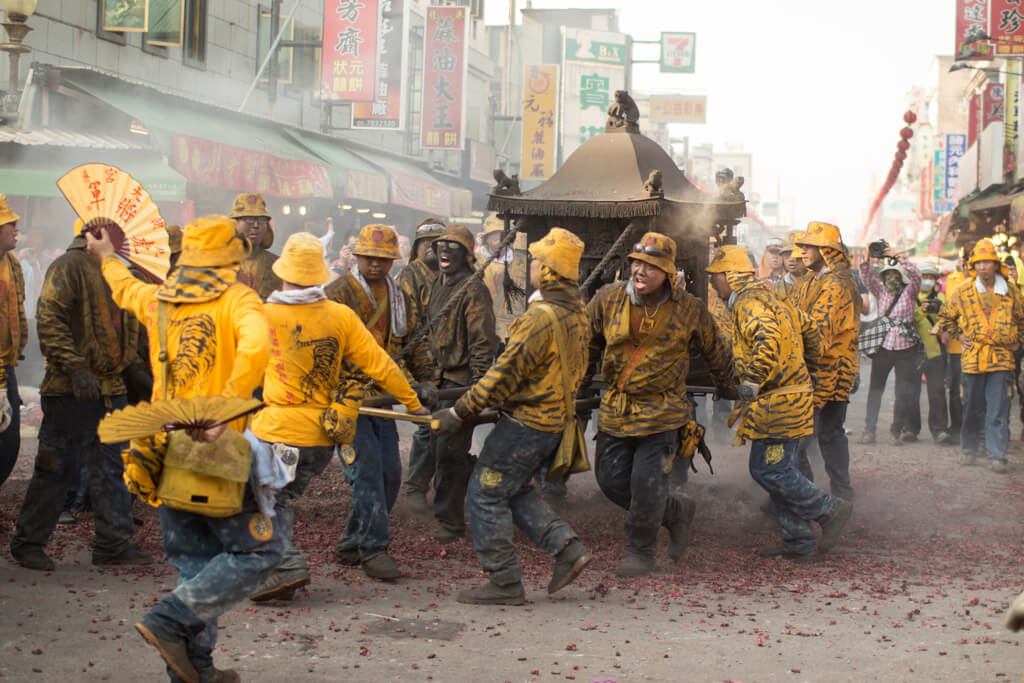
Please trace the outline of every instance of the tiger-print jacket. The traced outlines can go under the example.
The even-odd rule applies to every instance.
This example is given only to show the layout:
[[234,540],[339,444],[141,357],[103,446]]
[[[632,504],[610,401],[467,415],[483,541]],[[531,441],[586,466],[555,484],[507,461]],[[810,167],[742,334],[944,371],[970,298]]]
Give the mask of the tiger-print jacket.
[[962,339],[961,364],[963,374],[976,374],[1015,369],[1013,345],[1024,343],[1024,304],[1019,290],[1014,283],[1008,283],[1007,295],[995,295],[996,306],[987,318],[981,306],[981,294],[976,290],[975,278],[968,278],[960,283],[940,311],[940,329],[954,338]]
[[[614,282],[601,288],[587,306],[593,334],[590,351],[591,368],[599,361],[601,374],[608,387],[602,394],[598,429],[613,436],[624,437],[642,436],[676,430],[692,419],[692,409],[686,393],[686,379],[690,364],[691,345],[703,356],[710,368],[716,384],[726,387],[734,383],[731,352],[718,336],[714,321],[704,304],[679,286],[673,288],[670,298],[662,304],[662,315],[669,315],[668,321],[634,361],[639,341],[631,327],[631,308],[641,308],[631,305],[627,292],[627,282]],[[624,377],[632,359],[636,366]]]
[[279,256],[264,249],[254,249],[253,254],[240,264],[238,280],[243,284],[250,286],[259,296],[262,301],[266,301],[273,291],[281,289],[282,283],[281,279],[273,272],[272,268]]

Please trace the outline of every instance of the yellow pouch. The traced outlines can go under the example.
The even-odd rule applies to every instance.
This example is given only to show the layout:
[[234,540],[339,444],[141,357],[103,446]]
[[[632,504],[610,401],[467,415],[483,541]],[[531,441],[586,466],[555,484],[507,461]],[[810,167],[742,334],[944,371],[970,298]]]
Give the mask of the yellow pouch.
[[322,427],[331,441],[337,445],[349,444],[353,441],[360,407],[365,394],[361,383],[350,379],[345,381],[333,392],[331,405],[321,413],[320,422]]
[[214,517],[225,517],[240,513],[251,466],[251,451],[248,443],[240,433],[228,428],[215,442],[194,442],[184,431],[173,432],[170,437],[156,494],[168,507]]

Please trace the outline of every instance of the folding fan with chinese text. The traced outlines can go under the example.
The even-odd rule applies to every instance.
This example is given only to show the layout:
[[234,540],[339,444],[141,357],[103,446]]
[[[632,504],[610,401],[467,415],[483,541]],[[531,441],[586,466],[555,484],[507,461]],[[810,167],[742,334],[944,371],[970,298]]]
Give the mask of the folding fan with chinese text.
[[257,411],[265,405],[259,400],[234,397],[200,397],[160,400],[149,403],[144,402],[115,411],[104,418],[99,424],[98,435],[102,443],[116,443],[133,439],[149,437],[165,431],[200,429],[208,429],[231,421]]
[[90,163],[74,168],[57,181],[58,187],[87,228],[96,231],[101,227],[106,228],[117,253],[150,276],[160,281],[165,278],[169,267],[170,250],[164,221],[149,194],[132,176],[116,167],[98,163]]

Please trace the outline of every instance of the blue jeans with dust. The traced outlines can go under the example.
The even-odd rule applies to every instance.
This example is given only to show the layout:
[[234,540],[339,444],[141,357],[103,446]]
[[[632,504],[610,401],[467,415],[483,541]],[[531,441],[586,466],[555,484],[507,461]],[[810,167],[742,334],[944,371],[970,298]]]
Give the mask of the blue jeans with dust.
[[294,480],[278,493],[275,506],[276,522],[279,527],[283,546],[281,564],[277,567],[277,571],[296,570],[306,570],[307,566],[301,552],[293,544],[294,519],[295,513],[291,503],[303,494],[314,477],[320,475],[330,461],[335,449],[333,446],[312,446],[310,447],[298,447],[299,457]]
[[[361,560],[365,561],[387,550],[390,541],[389,514],[395,503],[400,489],[402,468],[399,454],[397,429],[393,420],[359,416],[352,446],[356,457],[350,464],[341,457],[345,475],[352,488],[352,505],[343,534],[336,545],[336,553],[358,548]],[[340,456],[344,455],[346,449],[338,449]]]
[[961,451],[968,455],[976,455],[983,435],[985,448],[990,458],[1005,461],[1009,439],[1009,416],[1013,378],[1013,373],[1009,370],[983,373],[962,373],[963,393],[963,420],[961,430]]

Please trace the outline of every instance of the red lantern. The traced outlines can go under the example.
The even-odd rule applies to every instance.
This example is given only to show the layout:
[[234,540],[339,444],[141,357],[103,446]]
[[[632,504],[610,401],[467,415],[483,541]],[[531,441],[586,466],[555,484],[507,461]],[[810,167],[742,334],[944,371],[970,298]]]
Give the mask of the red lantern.
[[897,144],[898,150],[906,152],[910,148],[910,144],[906,139],[901,139]]
[[907,157],[907,152],[900,150],[895,153],[895,159],[900,162],[904,161]]
[[909,126],[903,128],[900,132],[900,137],[904,139],[904,140],[908,140],[913,137],[914,132]]
[[909,110],[904,114],[903,119],[908,125],[913,124],[916,120],[916,115],[913,111]]

